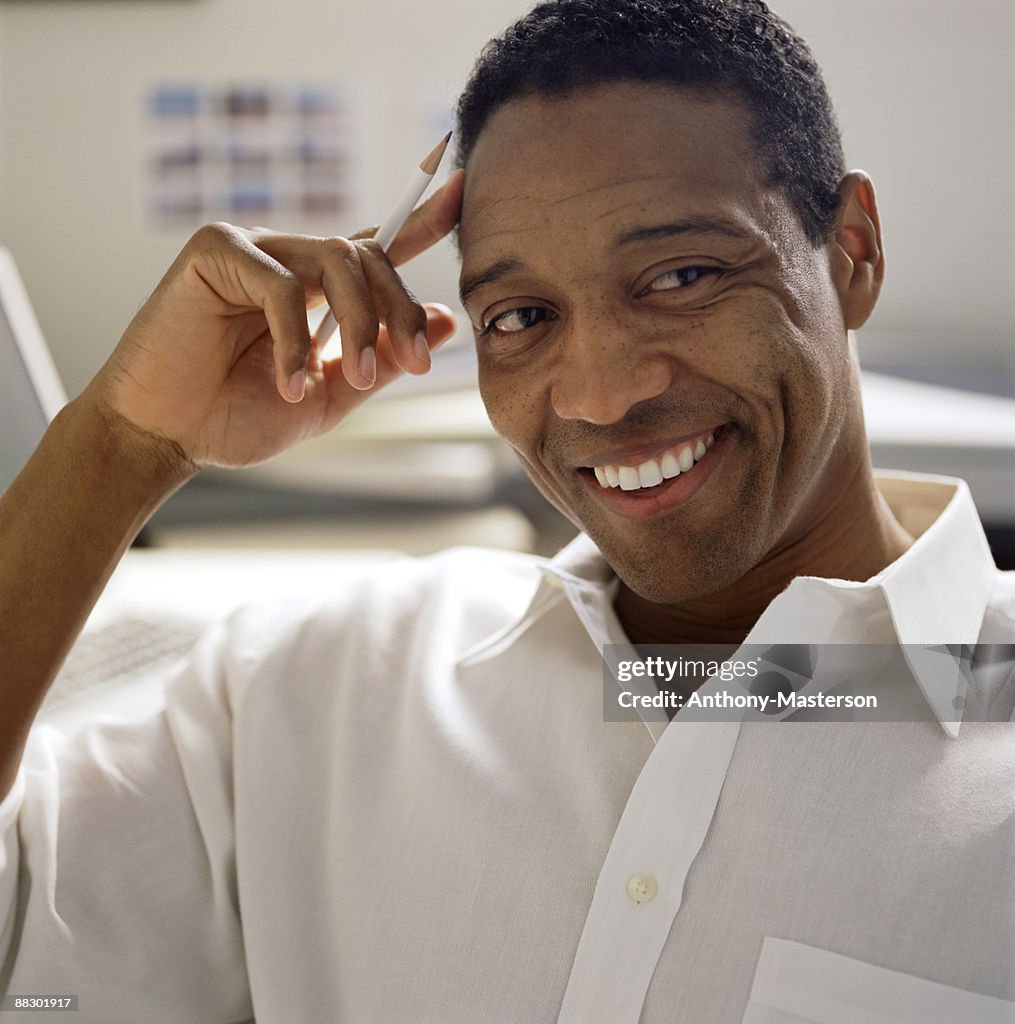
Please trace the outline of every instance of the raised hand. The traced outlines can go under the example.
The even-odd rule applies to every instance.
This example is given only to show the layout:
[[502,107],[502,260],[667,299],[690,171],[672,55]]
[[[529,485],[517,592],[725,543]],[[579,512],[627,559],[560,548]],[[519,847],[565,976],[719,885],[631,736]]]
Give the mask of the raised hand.
[[[194,469],[208,464],[238,466],[262,461],[303,439],[330,429],[376,388],[404,372],[425,373],[430,367],[430,350],[453,333],[455,320],[444,306],[421,306],[393,269],[443,238],[459,219],[463,179],[460,171],[412,214],[385,256],[365,231],[349,239],[308,237],[218,224],[203,228],[191,239],[127,329],[118,347],[80,399],[123,421],[167,457],[187,460]],[[322,362],[307,328],[306,309],[327,300],[341,325],[344,352],[340,360]]]

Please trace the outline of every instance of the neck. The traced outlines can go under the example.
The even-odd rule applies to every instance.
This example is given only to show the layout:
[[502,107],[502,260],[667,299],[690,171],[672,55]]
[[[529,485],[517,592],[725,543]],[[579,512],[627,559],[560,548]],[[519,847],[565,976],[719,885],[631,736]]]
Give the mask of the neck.
[[616,612],[629,638],[635,643],[694,643],[741,644],[768,605],[795,577],[804,575],[864,582],[897,559],[913,542],[913,538],[901,527],[875,485],[868,467],[865,473],[861,468],[837,502],[807,524],[806,528],[773,547],[764,558],[733,583],[712,594],[667,606],[646,600],[621,583],[615,603]]

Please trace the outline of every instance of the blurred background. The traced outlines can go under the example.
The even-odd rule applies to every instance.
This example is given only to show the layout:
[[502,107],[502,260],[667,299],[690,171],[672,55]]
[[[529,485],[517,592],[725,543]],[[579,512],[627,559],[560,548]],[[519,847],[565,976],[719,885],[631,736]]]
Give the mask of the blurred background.
[[[81,390],[195,226],[215,218],[323,234],[346,233],[380,220],[416,164],[447,126],[457,93],[483,43],[531,6],[517,0],[286,0],[0,0],[0,243],[13,252],[69,394]],[[1015,116],[1015,4],[1008,0],[782,0],[772,5],[808,40],[823,68],[842,126],[848,162],[871,173],[877,187],[886,239],[888,279],[878,311],[860,336],[875,460],[882,466],[961,474],[969,479],[1000,561],[1015,563]],[[487,425],[475,393],[471,335],[467,331],[441,354],[431,380],[400,382],[386,399],[371,402],[336,433],[263,468],[229,476],[206,474],[170,501],[151,526],[154,541],[186,547],[362,545],[423,552],[455,543],[486,543],[550,551],[574,532],[533,492]],[[456,305],[458,258],[447,242],[406,268],[405,278],[420,297]]]

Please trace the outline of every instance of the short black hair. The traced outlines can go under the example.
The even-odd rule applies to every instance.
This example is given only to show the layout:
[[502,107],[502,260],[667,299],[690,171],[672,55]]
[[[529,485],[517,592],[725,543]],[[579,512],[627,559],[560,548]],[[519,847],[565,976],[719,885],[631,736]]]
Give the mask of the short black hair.
[[768,164],[769,184],[783,188],[813,246],[823,245],[833,227],[839,199],[837,188],[845,172],[840,130],[819,68],[805,42],[760,0],[546,0],[484,47],[457,105],[457,163],[464,166],[486,122],[502,104],[534,93],[564,96],[582,88],[620,80],[690,87],[741,100],[754,116],[753,139],[758,153]]

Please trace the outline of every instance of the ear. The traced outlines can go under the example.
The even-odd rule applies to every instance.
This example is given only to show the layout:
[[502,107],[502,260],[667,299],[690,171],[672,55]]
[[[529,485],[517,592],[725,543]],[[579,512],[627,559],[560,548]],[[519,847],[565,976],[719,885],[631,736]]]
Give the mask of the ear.
[[828,245],[834,283],[839,295],[845,326],[850,330],[859,328],[871,315],[879,296],[884,274],[884,255],[880,224],[873,183],[864,171],[850,171],[839,185],[839,208]]

